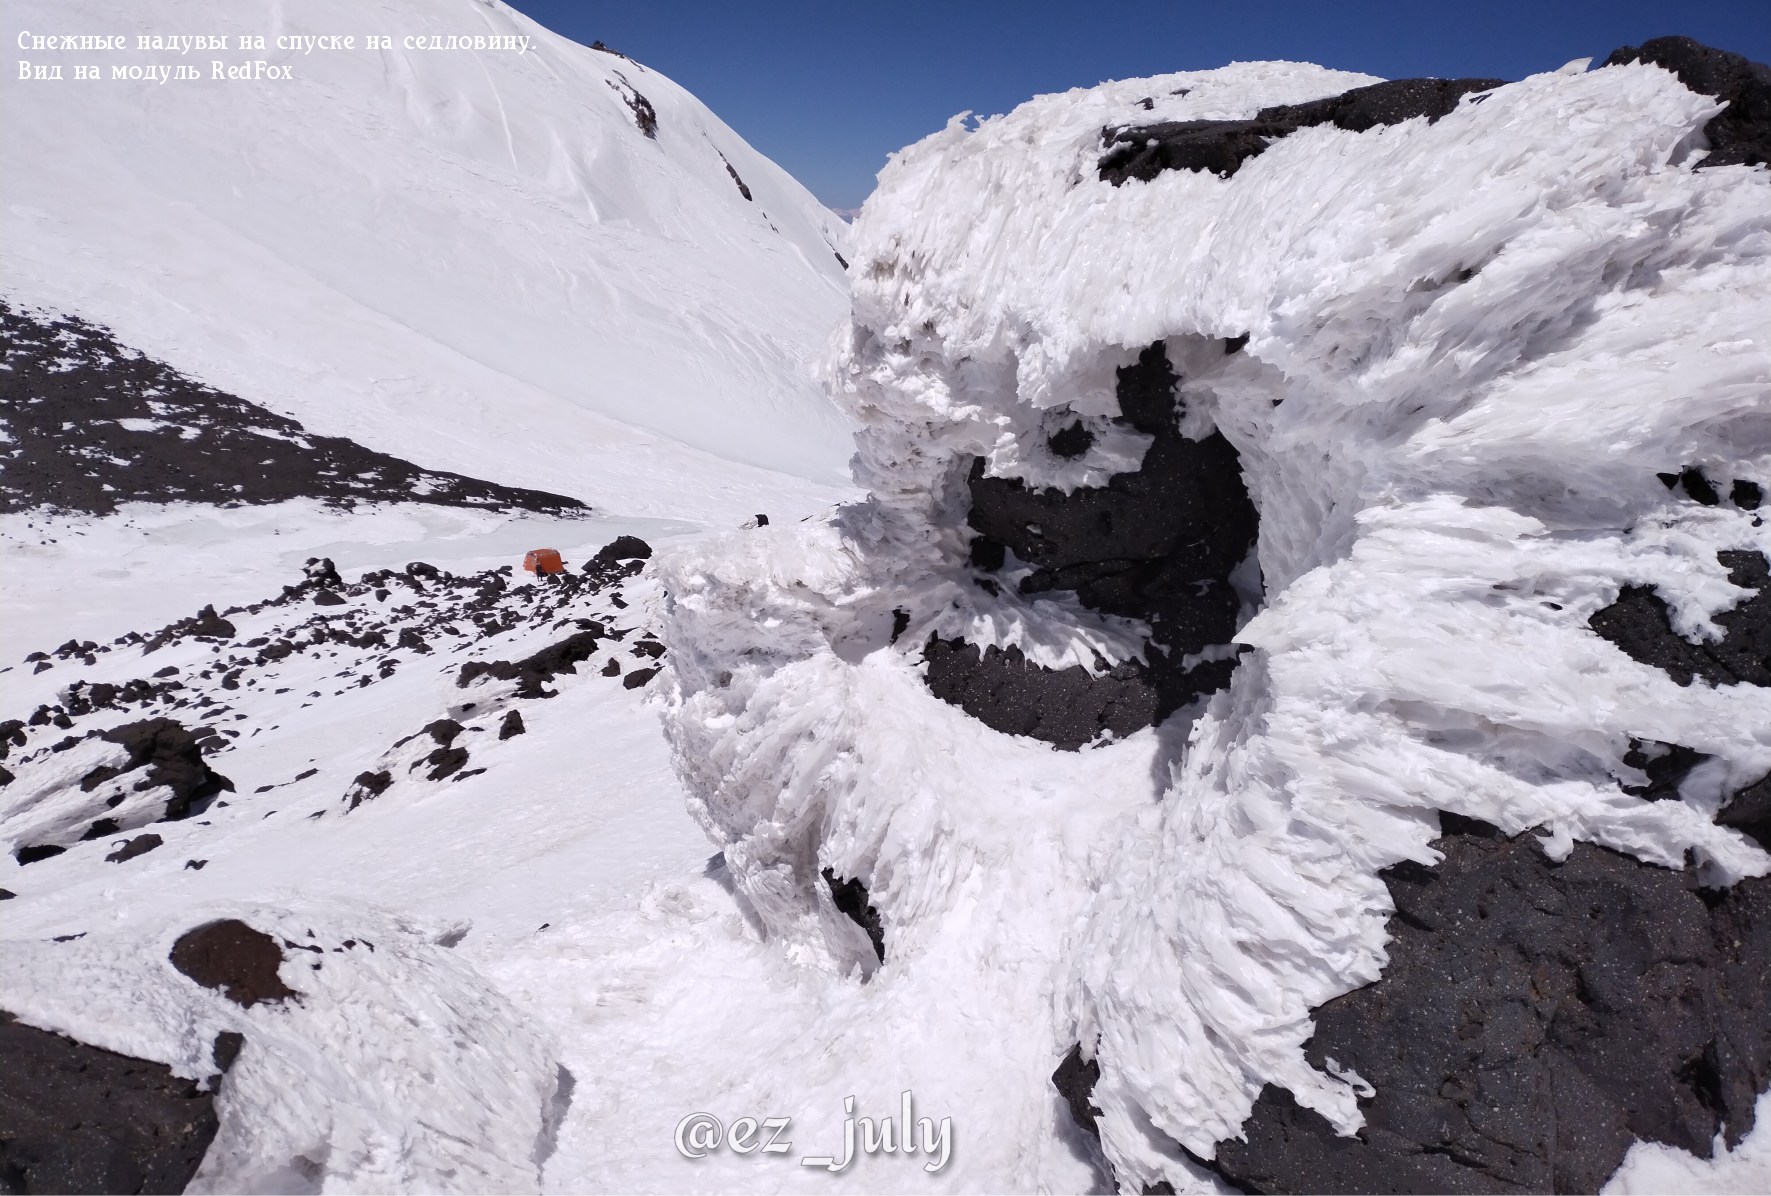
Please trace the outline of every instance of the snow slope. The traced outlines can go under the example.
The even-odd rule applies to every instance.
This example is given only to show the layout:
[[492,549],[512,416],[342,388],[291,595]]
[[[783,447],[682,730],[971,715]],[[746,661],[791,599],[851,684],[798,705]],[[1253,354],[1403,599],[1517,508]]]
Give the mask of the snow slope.
[[[674,82],[640,64],[568,42],[494,0],[398,0],[367,10],[343,0],[157,5],[20,1],[7,5],[13,32],[122,35],[125,51],[35,51],[40,63],[63,66],[63,81],[6,80],[0,144],[0,227],[7,298],[109,325],[122,341],[221,389],[296,417],[316,433],[341,435],[426,465],[562,492],[639,515],[654,465],[698,488],[720,489],[694,475],[760,476],[719,460],[840,484],[850,432],[802,364],[845,310],[844,224]],[[225,52],[135,50],[138,35],[225,35]],[[404,48],[458,35],[524,38],[522,52]],[[287,66],[289,80],[212,81],[211,61]],[[196,66],[199,81],[113,81],[113,68]],[[350,34],[354,50],[276,50],[277,38]],[[637,95],[655,117],[655,138],[640,131]],[[103,77],[75,82],[73,67],[91,62]],[[263,36],[265,51],[237,49],[240,35]],[[364,49],[369,33],[391,38],[393,50]]]
[[[1693,853],[1711,884],[1767,875],[1771,855],[1710,818],[1726,794],[1771,770],[1771,691],[1752,685],[1682,687],[1591,633],[1586,620],[1631,584],[1657,585],[1683,634],[1719,634],[1710,617],[1749,596],[1717,561],[1717,550],[1771,551],[1771,527],[1733,502],[1702,506],[1655,478],[1694,468],[1716,482],[1771,483],[1771,174],[1742,166],[1693,171],[1714,104],[1657,67],[1567,68],[1465,99],[1451,115],[1351,133],[1328,125],[1291,133],[1227,178],[1181,170],[1115,188],[1094,172],[1103,126],[1239,117],[1372,82],[1311,67],[1255,63],[1037,98],[1005,117],[954,123],[895,157],[856,223],[854,318],[827,368],[832,389],[859,423],[857,477],[872,496],[814,524],[676,551],[663,563],[676,685],[666,724],[696,812],[772,935],[832,974],[873,975],[855,998],[885,1028],[913,1020],[946,1043],[949,1076],[992,1075],[987,1125],[1030,1124],[1052,1098],[1046,1078],[1073,1041],[1096,1057],[1103,1146],[1123,1191],[1158,1182],[1207,1191],[1216,1181],[1175,1146],[1208,1159],[1272,1082],[1345,1133],[1358,1126],[1357,1081],[1309,1065],[1310,1009],[1379,976],[1391,899],[1376,873],[1404,859],[1433,864],[1438,809],[1492,822],[1511,835],[1539,826],[1552,859],[1584,840],[1668,867]],[[1228,689],[1155,729],[1069,756],[961,719],[922,686],[920,652],[931,633],[1019,647],[1049,667],[1124,659],[1136,631],[1064,600],[980,589],[966,563],[967,468],[1068,489],[1117,470],[1127,446],[1102,438],[1077,462],[1055,460],[1044,441],[1070,421],[1117,415],[1112,372],[1158,340],[1182,377],[1189,435],[1219,429],[1238,448],[1259,521],[1267,605],[1237,636],[1252,647]],[[1678,801],[1651,803],[1623,792],[1631,737],[1690,745],[1716,760]],[[886,961],[878,970],[819,878],[824,869],[864,881],[885,925]],[[963,1183],[1009,1188],[1063,1183],[1029,1152],[1014,1171],[964,1172]],[[1007,951],[1025,978],[984,1011],[964,995],[994,987]]]

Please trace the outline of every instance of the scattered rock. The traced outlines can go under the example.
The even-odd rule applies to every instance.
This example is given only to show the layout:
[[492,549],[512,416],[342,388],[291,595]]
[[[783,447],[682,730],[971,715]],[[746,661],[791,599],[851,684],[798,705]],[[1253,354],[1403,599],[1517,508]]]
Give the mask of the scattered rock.
[[275,940],[241,921],[228,919],[206,923],[187,932],[176,941],[168,958],[175,969],[202,986],[221,990],[224,996],[247,1009],[257,1003],[285,999],[297,995],[282,982],[277,972],[284,957]]
[[628,689],[636,689],[645,686],[660,670],[655,668],[632,670],[623,679],[623,686]]
[[163,845],[164,841],[160,835],[153,833],[146,833],[131,839],[105,857],[106,862],[122,863],[135,858]]
[[514,708],[507,711],[501,723],[498,735],[500,741],[507,740],[516,736],[526,733],[526,728],[520,712]]
[[[499,486],[375,453],[346,439],[312,435],[294,420],[201,384],[118,343],[107,330],[73,317],[29,313],[0,302],[0,343],[6,368],[0,371],[0,395],[11,443],[0,485],[0,512],[46,507],[108,515],[124,502],[203,502],[233,506],[312,498],[345,508],[360,502],[397,501],[558,514],[586,512],[585,504],[568,497]],[[81,429],[76,441],[62,429],[71,425]]]
[[212,1092],[200,1091],[195,1081],[177,1078],[167,1066],[110,1052],[19,1023],[11,1013],[0,1012],[0,1057],[5,1060],[5,1082],[0,1084],[0,1187],[9,1192],[181,1193],[197,1171],[218,1127]]
[[1135,663],[1121,664],[1092,676],[1080,666],[1055,671],[1028,662],[1019,647],[980,649],[960,639],[942,640],[935,636],[925,645],[926,683],[930,692],[997,730],[1044,740],[1064,750],[1076,750],[1107,731],[1121,738],[1155,722],[1160,697]]

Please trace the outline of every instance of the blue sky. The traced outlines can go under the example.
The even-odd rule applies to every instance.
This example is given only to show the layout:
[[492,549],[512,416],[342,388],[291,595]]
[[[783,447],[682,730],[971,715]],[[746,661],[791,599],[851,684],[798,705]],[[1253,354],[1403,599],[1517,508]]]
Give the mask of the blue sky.
[[941,127],[955,112],[1003,113],[1032,95],[1177,70],[1212,68],[1237,59],[1293,59],[1393,78],[1413,76],[1517,78],[1664,34],[1680,34],[1763,61],[1771,60],[1771,0],[1569,2],[1504,0],[1418,2],[1265,0],[1260,4],[1169,2],[1018,3],[906,0],[894,3],[792,0],[510,0],[514,7],[585,45],[598,39],[678,81],[833,208],[859,207],[889,153]]

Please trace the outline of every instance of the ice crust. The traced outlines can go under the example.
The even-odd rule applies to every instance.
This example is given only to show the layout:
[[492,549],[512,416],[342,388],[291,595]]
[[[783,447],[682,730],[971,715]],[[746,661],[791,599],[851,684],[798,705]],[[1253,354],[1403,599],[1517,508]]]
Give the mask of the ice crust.
[[[1354,1084],[1306,1063],[1311,1008],[1379,976],[1391,903],[1378,871],[1407,858],[1431,865],[1438,809],[1541,835],[1553,859],[1588,840],[1670,868],[1692,858],[1717,885],[1771,872],[1771,855],[1710,818],[1722,796],[1771,770],[1771,690],[1678,684],[1594,635],[1586,621],[1630,583],[1658,586],[1682,635],[1715,635],[1710,616],[1746,597],[1715,558],[1720,549],[1771,551],[1771,528],[1728,504],[1703,508],[1655,478],[1668,471],[1771,484],[1771,173],[1737,166],[1694,172],[1715,105],[1657,67],[1567,68],[1464,99],[1451,115],[1356,133],[1318,126],[1282,138],[1229,179],[1182,171],[1116,188],[1095,176],[1103,126],[1250,115],[1374,81],[1295,63],[1248,63],[1039,97],[1003,117],[953,123],[894,157],[854,226],[853,323],[832,341],[826,384],[860,426],[853,472],[871,497],[812,520],[667,552],[661,559],[675,685],[665,724],[692,805],[767,931],[803,963],[866,981],[882,1024],[926,1001],[931,968],[949,992],[1002,995],[951,1049],[1000,1080],[999,1113],[1027,1106],[1073,1041],[1100,1062],[1101,1145],[1123,1191],[1166,1179],[1181,1191],[1216,1183],[1178,1148],[1209,1159],[1271,1081],[1348,1133],[1361,1123]],[[973,459],[1030,485],[1094,486],[1142,450],[1103,438],[1078,462],[1053,457],[1043,442],[1060,427],[1117,415],[1112,372],[1159,340],[1182,377],[1188,435],[1219,429],[1237,447],[1261,522],[1257,553],[1268,602],[1237,635],[1250,646],[1230,687],[1153,730],[1067,756],[966,720],[921,685],[919,652],[932,633],[1021,648],[1042,665],[1097,667],[1135,653],[1141,628],[1085,610],[1067,595],[986,594],[966,568],[966,474]],[[1706,792],[1654,804],[1622,792],[1642,778],[1621,762],[1631,737],[1686,745],[1720,760]],[[831,902],[820,869],[863,880],[885,924],[885,964]],[[1017,985],[995,972],[1014,943]]]

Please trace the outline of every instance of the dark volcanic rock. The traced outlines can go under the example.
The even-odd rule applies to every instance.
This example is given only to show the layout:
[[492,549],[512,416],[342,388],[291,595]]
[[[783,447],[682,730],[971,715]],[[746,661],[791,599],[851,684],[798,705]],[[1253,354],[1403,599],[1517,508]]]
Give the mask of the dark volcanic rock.
[[1751,61],[1741,55],[1705,46],[1689,38],[1673,36],[1653,39],[1638,47],[1624,47],[1612,52],[1603,65],[1608,67],[1638,62],[1657,65],[1675,74],[1683,85],[1695,93],[1725,100],[1729,106],[1707,123],[1703,131],[1712,148],[1698,168],[1771,162],[1771,67]]
[[1147,181],[1168,170],[1204,170],[1228,178],[1248,159],[1258,155],[1272,142],[1302,128],[1326,124],[1356,132],[1424,116],[1432,123],[1455,109],[1463,95],[1491,90],[1507,81],[1495,79],[1403,79],[1367,86],[1319,101],[1262,109],[1253,120],[1200,120],[1103,129],[1104,153],[1097,165],[1099,178],[1118,187],[1130,178]]
[[218,1127],[212,1092],[199,1091],[195,1082],[175,1077],[169,1067],[110,1052],[16,1022],[12,1014],[0,1012],[0,1188],[7,1192],[181,1193],[200,1165]]
[[822,873],[837,908],[865,931],[881,963],[885,958],[883,926],[878,911],[870,902],[867,887],[858,879],[838,879],[831,868],[824,868]]
[[349,798],[349,809],[354,809],[364,801],[374,799],[392,785],[392,776],[388,770],[366,771],[356,777]]
[[598,550],[593,559],[601,561],[613,562],[634,559],[650,559],[653,551],[648,543],[638,537],[623,535]]
[[1083,1061],[1079,1042],[1071,1048],[1051,1077],[1053,1085],[1066,1102],[1075,1122],[1081,1129],[1098,1137],[1099,1133],[1096,1118],[1100,1112],[1091,1102],[1092,1091],[1099,1079],[1100,1071],[1098,1060]]
[[1561,865],[1547,859],[1532,832],[1509,840],[1486,824],[1442,814],[1444,862],[1433,868],[1407,862],[1383,874],[1398,910],[1390,922],[1389,963],[1379,981],[1319,1007],[1306,1057],[1319,1069],[1331,1058],[1376,1089],[1359,1101],[1367,1124],[1357,1137],[1337,1138],[1325,1120],[1273,1085],[1264,1089],[1239,1139],[1218,1143],[1216,1166],[1234,1183],[1256,1192],[1593,1192],[1606,1182],[1636,1138],[1666,1143],[1707,1158],[1718,1131],[1735,1145],[1753,1128],[1755,1098],[1771,1080],[1771,879],[1744,880],[1729,890],[1701,890],[1693,872],[1660,868],[1581,843]]
[[489,675],[500,680],[519,679],[518,696],[528,698],[552,697],[541,687],[560,673],[576,674],[575,665],[588,659],[595,653],[597,645],[606,633],[598,623],[589,629],[578,632],[519,661],[468,662],[462,665],[456,685],[464,688],[481,675]]
[[1092,677],[1080,665],[1057,671],[1029,663],[1018,647],[979,649],[963,640],[931,638],[925,650],[929,691],[998,730],[1043,740],[1065,750],[1075,750],[1107,731],[1121,738],[1155,722],[1160,697],[1136,663],[1123,663]]
[[498,735],[500,742],[526,733],[526,728],[520,712],[514,709],[507,711],[501,723]]
[[164,841],[160,834],[148,833],[133,838],[105,857],[107,862],[121,863],[138,857],[163,845]]
[[[1119,370],[1117,391],[1124,423],[1153,438],[1137,472],[1114,475],[1106,486],[1072,491],[1032,490],[1019,480],[986,477],[980,460],[970,475],[973,566],[988,573],[1004,567],[1010,548],[1019,562],[1036,567],[1018,585],[1022,594],[1071,589],[1087,607],[1149,622],[1152,631],[1143,662],[1125,662],[1092,676],[1079,666],[1059,671],[1029,663],[1018,648],[983,650],[959,640],[931,640],[926,650],[930,690],[1000,731],[1033,736],[1072,750],[1107,730],[1120,737],[1159,721],[1192,699],[1226,685],[1235,662],[1231,658],[1183,667],[1183,658],[1231,641],[1241,603],[1228,577],[1246,559],[1257,533],[1257,516],[1242,480],[1238,453],[1219,433],[1194,441],[1178,432],[1176,377],[1161,342],[1144,350],[1136,364]],[[1081,437],[1071,437],[1064,447],[1086,453]]]
[[1719,824],[1737,829],[1751,837],[1765,849],[1771,852],[1771,773],[1756,782],[1736,792],[1716,816],[1715,821]]
[[161,717],[119,726],[101,733],[101,738],[122,745],[129,753],[129,762],[119,773],[145,767],[144,779],[135,785],[139,790],[164,785],[171,788],[173,795],[167,803],[165,820],[178,820],[189,817],[204,800],[234,789],[232,781],[210,769],[204,760],[196,737],[176,720]]
[[18,511],[42,505],[106,515],[128,501],[260,504],[311,496],[341,507],[364,501],[403,501],[560,514],[588,510],[576,499],[487,483],[452,473],[428,470],[340,438],[311,435],[294,420],[198,383],[117,343],[106,330],[75,318],[26,313],[0,302],[0,337],[6,369],[0,371],[0,409],[9,435],[0,482],[0,511]]
[[1665,670],[1680,686],[1689,686],[1697,676],[1719,686],[1741,683],[1771,686],[1771,562],[1760,552],[1726,551],[1717,554],[1734,584],[1758,591],[1733,609],[1712,615],[1712,621],[1724,631],[1721,641],[1693,643],[1680,637],[1672,628],[1667,605],[1652,587],[1630,586],[1623,589],[1616,602],[1592,614],[1588,626],[1637,661]]
[[228,919],[206,923],[183,934],[174,945],[168,959],[177,970],[202,986],[221,990],[227,998],[247,1008],[259,1002],[279,1000],[297,995],[282,982],[278,973],[284,955],[273,938],[236,919]]

